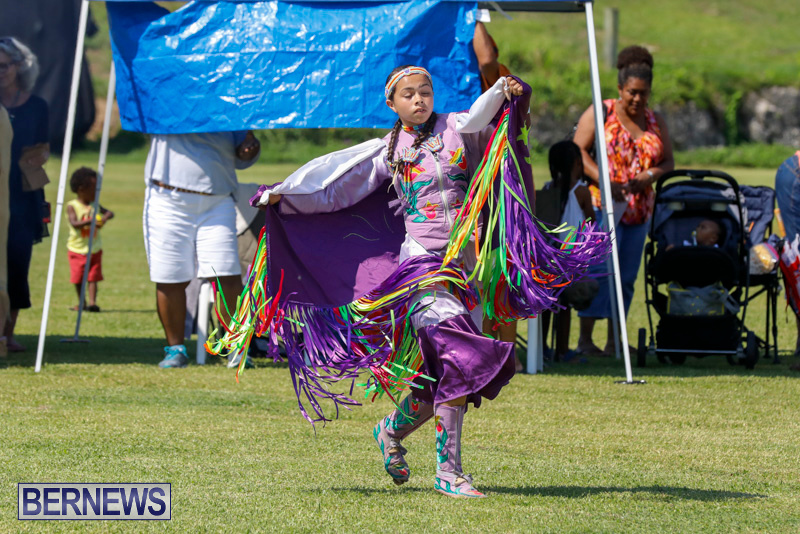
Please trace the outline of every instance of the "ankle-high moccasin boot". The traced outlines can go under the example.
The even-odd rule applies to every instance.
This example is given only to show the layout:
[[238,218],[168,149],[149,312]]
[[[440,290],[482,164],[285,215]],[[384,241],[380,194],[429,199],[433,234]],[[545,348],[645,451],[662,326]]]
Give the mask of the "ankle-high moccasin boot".
[[466,411],[466,405],[455,407],[440,405],[435,407],[435,416],[437,463],[437,471],[435,481],[435,490],[452,497],[467,498],[481,498],[486,496],[472,487],[472,476],[462,472],[461,455],[461,435],[464,415]]
[[410,434],[433,416],[433,406],[416,400],[409,394],[400,404],[400,409],[396,409],[376,424],[373,431],[373,435],[383,455],[385,470],[392,478],[395,484],[400,485],[407,481],[410,476],[410,470],[404,456],[408,452],[401,444],[401,440]]

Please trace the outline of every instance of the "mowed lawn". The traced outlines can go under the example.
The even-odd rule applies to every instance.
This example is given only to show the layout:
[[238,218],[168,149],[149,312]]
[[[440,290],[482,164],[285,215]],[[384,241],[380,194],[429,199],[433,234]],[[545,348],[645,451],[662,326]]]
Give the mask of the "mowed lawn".
[[[683,367],[667,367],[652,360],[646,369],[633,368],[635,377],[647,379],[647,385],[631,386],[614,383],[625,376],[621,360],[594,358],[587,364],[555,364],[538,376],[517,375],[497,400],[467,414],[463,444],[464,467],[491,498],[477,501],[450,500],[431,490],[435,464],[433,426],[428,426],[407,440],[413,480],[397,489],[385,473],[371,434],[372,424],[390,408],[385,400],[343,413],[340,420],[314,429],[300,417],[286,366],[262,361],[236,384],[233,372],[211,357],[209,365],[166,371],[158,369],[164,339],[154,308],[154,286],[149,281],[141,234],[142,162],[117,155],[107,165],[102,203],[118,215],[103,229],[105,282],[100,285],[100,314],[85,314],[81,332],[89,344],[60,343],[74,334],[74,290],[69,283],[64,245],[59,248],[43,372],[32,372],[51,240],[35,247],[31,279],[34,308],[21,313],[18,331],[29,352],[0,360],[0,528],[2,532],[91,530],[95,531],[332,532],[797,532],[800,525],[800,454],[797,400],[800,396],[800,374],[787,371],[795,341],[793,316],[788,318],[781,300],[778,319],[783,364],[761,360],[754,371],[729,366],[723,358],[689,359]],[[167,523],[25,523],[16,521],[17,482],[171,482],[174,520]],[[627,325],[632,342],[647,321],[641,279]],[[242,181],[271,181],[286,176],[295,166],[258,166],[241,174]],[[772,184],[774,170],[728,170],[744,184]],[[758,300],[748,309],[748,323],[763,332],[764,302]],[[75,164],[97,165],[90,155],[79,154]],[[540,161],[535,174],[540,185],[546,173]],[[54,204],[57,189],[50,185],[47,196]],[[58,161],[52,161],[49,175],[57,177]],[[602,327],[595,340],[603,344]]]

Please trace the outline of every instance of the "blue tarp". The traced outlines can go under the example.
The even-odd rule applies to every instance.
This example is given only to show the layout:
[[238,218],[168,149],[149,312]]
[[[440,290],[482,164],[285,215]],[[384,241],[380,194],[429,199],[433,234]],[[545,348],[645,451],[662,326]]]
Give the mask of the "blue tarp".
[[[584,12],[584,4],[591,4],[595,0],[500,0],[495,2],[479,1],[478,6],[482,8],[493,9],[499,8],[506,11],[529,11],[540,12],[544,11],[565,12]],[[102,0],[108,2],[151,2],[154,0]],[[333,2],[337,2],[340,0],[305,0],[303,1],[320,3]],[[353,3],[374,3],[376,0],[349,0]],[[224,0],[227,1],[245,3],[259,0]],[[391,2],[396,2],[413,1],[411,0],[383,0],[384,3]],[[196,0],[194,1],[217,2],[221,0]],[[463,2],[466,0],[442,0],[450,2]],[[282,1],[292,1],[290,0],[279,0]]]
[[352,127],[390,127],[396,117],[386,106],[383,89],[386,77],[395,66],[409,63],[424,66],[432,73],[435,95],[435,109],[439,112],[465,110],[480,92],[478,70],[472,47],[476,2],[426,1],[374,3],[356,2],[193,2],[172,13],[154,4],[111,2],[107,3],[118,82],[117,96],[123,128],[148,133],[179,133],[278,128]]

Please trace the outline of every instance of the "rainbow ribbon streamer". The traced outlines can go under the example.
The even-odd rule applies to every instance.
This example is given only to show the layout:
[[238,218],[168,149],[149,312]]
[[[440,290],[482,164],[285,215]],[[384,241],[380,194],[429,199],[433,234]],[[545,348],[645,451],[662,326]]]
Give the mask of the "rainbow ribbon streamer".
[[[468,278],[478,280],[480,299],[485,315],[502,323],[538,316],[541,312],[559,307],[558,298],[563,289],[584,277],[590,266],[603,262],[610,249],[610,240],[607,232],[600,231],[594,223],[584,221],[578,229],[563,226],[552,228],[535,218],[530,204],[526,181],[532,186],[527,145],[520,139],[527,139],[527,130],[520,122],[519,135],[511,135],[512,109],[508,106],[501,116],[477,171],[471,181],[467,197],[454,223],[443,264],[447,265],[473,242],[477,259],[475,268]],[[483,214],[483,229],[479,234],[479,222]],[[558,238],[559,233],[567,233],[563,240]],[[531,180],[524,180],[527,173]]]
[[[419,380],[434,380],[421,372],[423,361],[410,317],[420,309],[419,298],[434,290],[448,290],[470,309],[481,303],[487,316],[503,323],[535,316],[543,311],[558,307],[558,296],[564,288],[585,276],[589,266],[602,262],[610,249],[609,235],[590,222],[569,231],[563,241],[556,236],[565,228],[549,228],[534,217],[528,195],[532,182],[522,109],[515,98],[505,108],[472,181],[464,205],[456,220],[445,259],[430,255],[410,258],[370,293],[342,307],[326,308],[297,303],[282,297],[283,276],[274,297],[267,293],[268,261],[268,237],[262,229],[259,245],[252,262],[246,286],[228,323],[223,320],[224,298],[217,298],[216,314],[225,330],[218,340],[214,331],[205,345],[210,354],[241,356],[235,379],[244,371],[247,350],[253,336],[268,336],[276,358],[279,338],[283,343],[300,411],[309,422],[328,421],[321,402],[332,401],[338,418],[339,410],[360,404],[352,396],[356,384],[373,400],[386,394],[397,407],[402,392],[421,387]],[[454,261],[473,240],[478,261],[473,272],[464,272]],[[333,392],[332,385],[350,380],[348,394]],[[483,218],[483,245],[478,229]]]
[[431,378],[421,373],[422,357],[410,318],[421,307],[417,303],[427,290],[445,289],[473,308],[478,302],[477,294],[467,281],[465,273],[456,267],[442,266],[441,259],[434,256],[413,257],[403,262],[390,277],[366,295],[345,306],[330,308],[317,307],[285,301],[280,305],[282,283],[274,297],[267,295],[267,237],[262,229],[259,245],[253,260],[245,290],[238,299],[236,310],[226,326],[223,317],[224,297],[217,284],[217,316],[224,327],[223,335],[218,340],[216,331],[211,333],[205,347],[210,353],[227,357],[239,355],[241,359],[236,374],[237,381],[244,370],[246,353],[253,336],[268,336],[275,348],[279,337],[283,342],[301,413],[309,422],[328,421],[320,401],[326,399],[333,401],[337,417],[341,406],[347,408],[360,404],[352,398],[353,386],[348,395],[332,392],[329,386],[344,380],[354,380],[366,375],[366,382],[356,384],[364,388],[365,396],[373,399],[386,395],[397,405],[403,391],[421,387],[415,380]]

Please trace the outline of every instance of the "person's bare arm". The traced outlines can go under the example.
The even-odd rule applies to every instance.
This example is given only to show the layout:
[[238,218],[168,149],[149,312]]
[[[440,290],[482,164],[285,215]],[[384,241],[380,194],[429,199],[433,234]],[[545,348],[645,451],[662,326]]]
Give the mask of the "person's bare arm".
[[482,22],[476,22],[473,41],[473,47],[481,73],[490,87],[499,79],[500,75],[498,56],[496,52],[490,36],[485,26]]
[[101,206],[99,207],[100,211],[103,221],[106,221],[111,219],[115,217],[113,211],[107,209]]
[[78,229],[87,226],[91,224],[91,219],[87,219],[82,221],[78,219],[77,215],[74,209],[71,205],[67,205],[67,213],[69,222],[72,227]]
[[639,193],[654,185],[662,175],[674,169],[674,157],[668,130],[666,123],[660,114],[656,114],[656,119],[661,132],[661,139],[663,146],[663,158],[658,164],[647,169],[637,174],[628,184],[628,189],[633,193]]
[[591,194],[588,187],[578,187],[575,192],[576,199],[583,213],[585,220],[595,220],[596,218],[594,208],[592,203]]
[[[589,152],[595,144],[595,132],[594,109],[592,104],[582,115],[579,120],[573,141],[580,148],[584,167],[584,175],[589,180],[590,184],[600,188],[599,177],[599,170],[597,164],[594,159],[590,156]],[[624,201],[624,192],[622,183],[611,181],[610,187],[613,199],[617,201]]]
[[597,165],[593,158],[590,156],[589,152],[595,144],[595,133],[594,110],[593,106],[589,106],[586,111],[582,114],[578,122],[573,141],[580,149],[584,168],[584,173],[593,185],[599,186],[599,173]]
[[654,177],[657,179],[664,173],[674,170],[675,165],[672,145],[666,122],[660,114],[656,113],[656,117],[658,125],[661,131],[661,139],[663,146],[664,154],[663,158],[656,167],[652,168],[655,174],[656,168],[661,172]]
[[236,147],[236,157],[243,161],[252,161],[260,151],[260,142],[255,137],[251,130],[249,131],[240,145]]

